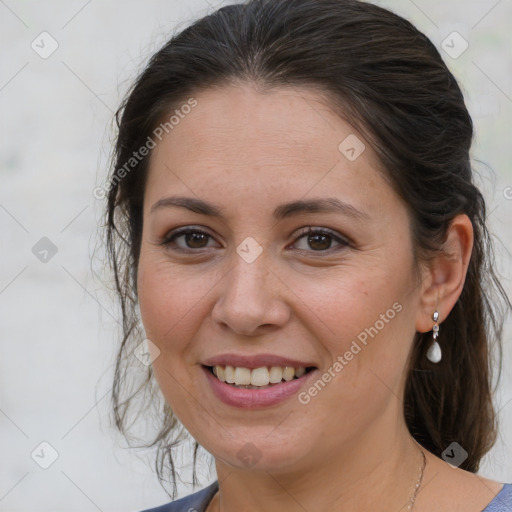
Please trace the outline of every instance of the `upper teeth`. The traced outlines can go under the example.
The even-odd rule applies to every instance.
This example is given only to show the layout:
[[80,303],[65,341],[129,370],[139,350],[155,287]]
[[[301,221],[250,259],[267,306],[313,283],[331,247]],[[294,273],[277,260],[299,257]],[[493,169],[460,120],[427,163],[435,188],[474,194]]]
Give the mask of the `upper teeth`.
[[275,366],[271,367],[263,367],[252,369],[241,367],[228,366],[213,366],[213,372],[221,381],[240,386],[246,385],[259,386],[265,386],[281,382],[282,380],[289,381],[296,377],[300,377],[305,374],[305,367],[300,367],[296,368],[292,367],[279,367]]

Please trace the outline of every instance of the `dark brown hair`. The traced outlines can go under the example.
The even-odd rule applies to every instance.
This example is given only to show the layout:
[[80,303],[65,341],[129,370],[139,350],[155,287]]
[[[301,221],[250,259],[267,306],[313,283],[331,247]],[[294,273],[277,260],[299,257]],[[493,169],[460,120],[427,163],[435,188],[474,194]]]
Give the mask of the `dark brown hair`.
[[[463,292],[449,315],[442,323],[443,361],[433,365],[426,356],[432,333],[416,333],[410,358],[404,400],[405,420],[414,439],[438,457],[455,440],[469,453],[460,467],[476,473],[481,459],[496,441],[497,425],[493,402],[493,348],[497,348],[496,366],[501,369],[502,321],[511,304],[495,275],[492,240],[487,228],[485,201],[474,180],[469,154],[474,129],[459,86],[431,41],[408,21],[378,6],[354,0],[254,0],[222,8],[178,33],[154,55],[133,86],[116,115],[118,129],[106,210],[106,241],[122,311],[123,335],[116,362],[112,400],[115,425],[128,437],[127,419],[130,408],[143,406],[136,398],[151,389],[150,401],[162,398],[155,388],[150,365],[138,389],[128,372],[133,365],[132,351],[143,339],[137,312],[136,278],[141,239],[143,198],[149,155],[139,159],[128,170],[126,164],[137,150],[145,145],[160,122],[193,95],[206,88],[243,81],[269,88],[276,86],[312,86],[327,91],[341,116],[362,133],[380,157],[387,179],[409,208],[416,263],[426,262],[442,248],[449,225],[454,216],[464,213],[471,219],[474,230],[474,247]],[[157,412],[159,429],[149,447],[157,446],[156,470],[161,483],[167,462],[175,496],[176,475],[171,452],[183,437],[183,428],[166,403]],[[194,468],[199,444],[194,442]]]

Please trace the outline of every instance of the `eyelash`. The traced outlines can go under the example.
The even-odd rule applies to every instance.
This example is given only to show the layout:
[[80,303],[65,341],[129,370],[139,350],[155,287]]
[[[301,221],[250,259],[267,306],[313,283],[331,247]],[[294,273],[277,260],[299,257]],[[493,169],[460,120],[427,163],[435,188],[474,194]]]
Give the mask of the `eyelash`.
[[[306,227],[299,231],[293,243],[296,242],[307,235],[311,236],[318,235],[327,235],[335,241],[339,243],[341,247],[337,249],[330,248],[325,250],[317,251],[311,250],[297,249],[301,252],[312,252],[318,254],[318,255],[329,254],[334,251],[347,247],[352,246],[351,242],[339,236],[332,230],[325,228],[319,228],[315,229],[310,227]],[[198,234],[213,238],[209,233],[198,229],[193,229],[189,227],[185,227],[170,233],[160,244],[166,248],[171,248],[170,246],[174,243],[176,239],[188,234]],[[192,249],[174,248],[171,250],[186,253],[195,253],[208,248]]]

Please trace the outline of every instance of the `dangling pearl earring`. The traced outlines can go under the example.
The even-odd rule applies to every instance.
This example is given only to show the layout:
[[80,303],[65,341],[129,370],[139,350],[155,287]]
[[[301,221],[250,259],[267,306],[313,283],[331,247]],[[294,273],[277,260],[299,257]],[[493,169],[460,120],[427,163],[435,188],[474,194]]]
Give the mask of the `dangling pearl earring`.
[[434,363],[438,363],[442,358],[442,353],[441,348],[439,344],[436,340],[438,336],[439,331],[439,327],[438,323],[439,315],[438,311],[435,311],[432,317],[435,323],[432,330],[433,332],[433,341],[427,352],[427,357],[430,361]]

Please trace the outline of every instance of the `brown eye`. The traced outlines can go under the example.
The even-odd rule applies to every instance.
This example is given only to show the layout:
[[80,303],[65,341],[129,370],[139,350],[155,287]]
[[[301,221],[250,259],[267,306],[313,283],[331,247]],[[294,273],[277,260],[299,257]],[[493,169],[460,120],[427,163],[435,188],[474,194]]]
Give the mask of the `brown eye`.
[[323,229],[316,229],[307,228],[307,230],[300,235],[295,241],[305,239],[307,247],[299,248],[299,250],[311,250],[314,252],[323,252],[331,250],[333,241],[342,247],[348,246],[350,244],[345,240],[329,230]]
[[[177,246],[177,250],[185,250],[183,251],[207,248],[208,240],[212,238],[208,233],[195,229],[186,228],[173,232],[168,236],[165,239],[162,243],[163,247],[175,248],[173,246]],[[183,239],[183,242],[177,243],[175,242],[180,239]]]
[[201,248],[205,247],[205,242],[207,243],[208,234],[200,233],[189,233],[184,235],[183,234],[185,242],[189,247],[194,248]]

